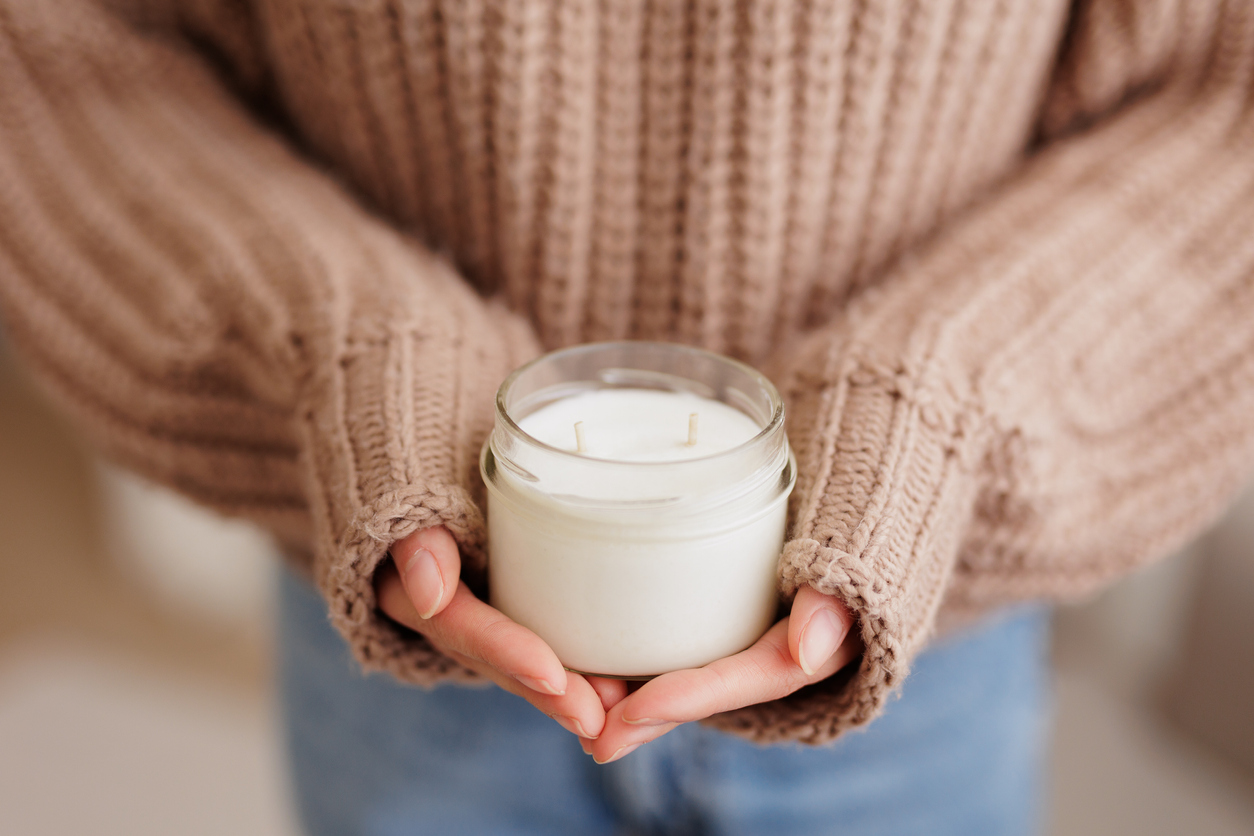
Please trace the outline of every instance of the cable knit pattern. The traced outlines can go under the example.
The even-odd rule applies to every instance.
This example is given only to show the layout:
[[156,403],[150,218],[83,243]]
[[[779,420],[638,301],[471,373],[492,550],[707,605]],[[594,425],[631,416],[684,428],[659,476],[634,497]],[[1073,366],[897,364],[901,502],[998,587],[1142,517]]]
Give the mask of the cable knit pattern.
[[447,524],[466,555],[467,579],[482,588],[485,541],[477,453],[492,424],[492,393],[506,373],[543,349],[602,339],[668,339],[727,353],[763,368],[784,392],[799,470],[780,573],[786,595],[803,583],[842,598],[856,615],[866,651],[859,665],[789,698],[716,717],[711,723],[754,739],[822,742],[874,717],[937,629],[1010,601],[1080,595],[1185,541],[1217,514],[1254,468],[1254,6],[1247,0],[796,0],[0,0],[0,309],[7,331],[49,393],[112,456],[200,501],[262,522],[311,562],[334,622],[364,664],[419,683],[474,677],[377,613],[370,579],[393,541],[427,525]]

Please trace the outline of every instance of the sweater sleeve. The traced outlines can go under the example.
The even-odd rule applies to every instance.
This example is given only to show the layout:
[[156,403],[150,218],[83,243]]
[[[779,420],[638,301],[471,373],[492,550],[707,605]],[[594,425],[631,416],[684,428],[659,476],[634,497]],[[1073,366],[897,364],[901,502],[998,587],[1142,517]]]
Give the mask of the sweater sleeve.
[[122,462],[209,505],[265,523],[291,548],[313,552],[314,578],[329,602],[331,618],[366,667],[386,669],[413,682],[472,675],[377,613],[370,578],[392,542],[419,528],[443,523],[456,535],[471,572],[482,558],[483,520],[474,499],[478,448],[491,426],[494,389],[507,373],[539,351],[524,321],[474,293],[445,262],[386,225],[249,116],[193,52],[130,28],[91,4],[69,0],[0,4],[0,310],[10,337],[39,381],[100,447]]
[[1095,2],[1080,7],[1044,109],[1043,147],[1013,177],[855,300],[841,317],[781,350],[771,371],[785,395],[800,474],[781,571],[786,592],[804,584],[840,597],[857,617],[866,652],[856,670],[775,702],[716,717],[715,724],[762,739],[826,740],[877,715],[942,617],[954,621],[1016,599],[1075,597],[1183,543],[1220,512],[1254,469],[1254,120],[1254,11],[1249,4]]

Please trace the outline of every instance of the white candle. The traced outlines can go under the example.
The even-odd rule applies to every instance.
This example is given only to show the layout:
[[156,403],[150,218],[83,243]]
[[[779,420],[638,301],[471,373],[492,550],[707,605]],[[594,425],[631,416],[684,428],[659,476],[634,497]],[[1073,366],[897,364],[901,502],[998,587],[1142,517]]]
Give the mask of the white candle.
[[[759,374],[724,358],[664,344],[628,343],[570,349],[585,366],[597,366],[597,349],[621,365],[625,357],[655,368],[687,363],[693,389],[702,390],[702,377],[733,380],[738,384],[723,391],[737,406],[692,391],[605,387],[594,369],[581,369],[591,380],[554,381],[542,358],[531,379],[510,377],[497,400],[512,420],[498,414],[498,426],[484,452],[483,467],[488,493],[491,604],[545,639],[569,669],[616,676],[646,676],[704,664],[746,648],[768,628],[776,613],[776,565],[784,534],[787,497],[792,485],[792,467],[776,392]],[[614,382],[632,382],[632,373],[616,367]],[[585,447],[580,453],[575,425],[579,424]]]

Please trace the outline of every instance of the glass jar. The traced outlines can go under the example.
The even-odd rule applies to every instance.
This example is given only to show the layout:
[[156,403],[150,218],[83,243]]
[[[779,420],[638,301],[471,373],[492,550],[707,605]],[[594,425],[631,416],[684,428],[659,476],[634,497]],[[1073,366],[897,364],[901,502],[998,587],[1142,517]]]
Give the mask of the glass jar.
[[[783,544],[788,497],[795,483],[795,462],[784,430],[784,406],[777,390],[761,373],[735,360],[691,347],[655,342],[617,342],[576,346],[546,355],[514,371],[498,389],[494,427],[479,461],[488,493],[490,601],[492,605],[545,640],[569,669],[596,675],[639,678],[702,665],[744,649],[769,629],[777,610],[777,560]],[[672,461],[622,461],[557,448],[526,434],[517,422],[557,400],[608,389],[688,393],[729,406],[750,418],[760,429],[751,439],[720,452]]]

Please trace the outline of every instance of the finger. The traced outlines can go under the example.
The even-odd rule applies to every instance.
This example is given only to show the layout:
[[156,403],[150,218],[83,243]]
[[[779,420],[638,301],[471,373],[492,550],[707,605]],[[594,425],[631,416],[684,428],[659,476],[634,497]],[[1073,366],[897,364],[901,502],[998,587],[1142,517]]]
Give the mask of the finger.
[[443,648],[484,663],[516,679],[528,688],[551,695],[560,695],[566,691],[567,674],[554,653],[542,639],[475,597],[463,583],[459,583],[452,600],[442,611],[429,619],[422,619],[399,583],[393,580],[397,570],[386,566],[377,585],[380,608],[394,620],[423,634]]
[[567,675],[556,657],[540,638],[474,597],[465,585],[460,583],[449,606],[432,618],[424,619],[417,613],[393,566],[386,566],[381,568],[375,585],[380,609],[395,621],[425,636],[449,655],[456,654],[490,666],[514,678],[527,687],[551,695],[559,695],[565,692]]
[[857,656],[861,648],[856,636],[845,641],[813,675],[806,674],[794,661],[788,649],[788,619],[778,623],[753,646],[739,654],[716,661],[702,668],[679,671],[663,675],[649,682],[614,707],[607,715],[606,727],[593,748],[597,759],[624,756],[623,747],[654,739],[677,725],[746,706],[782,698],[804,686],[830,676]]
[[[505,647],[482,654],[490,659],[462,652],[463,642],[449,642],[447,636],[448,624],[442,624],[444,614],[425,621],[419,617],[404,590],[394,567],[388,566],[381,570],[375,587],[380,609],[395,621],[425,635],[438,650],[484,676],[509,692],[522,697],[571,732],[581,736],[596,737],[604,727],[604,712],[599,695],[583,677],[565,672],[542,640],[476,599],[462,583],[459,592],[531,638],[521,649],[510,644],[517,634],[506,630],[500,636]],[[558,678],[551,668],[537,670],[533,659],[525,658],[536,651],[535,644],[550,657],[561,677],[561,689],[554,687],[550,680]],[[524,658],[510,658],[512,653]]]
[[600,697],[603,708],[607,711],[627,696],[628,692],[628,683],[622,680],[593,676],[588,676],[587,680]]
[[605,728],[597,739],[581,741],[585,752],[593,757],[597,764],[605,765],[627,756],[642,746],[663,736],[681,725],[680,723],[670,723],[647,727],[624,725],[619,717],[617,721],[607,714]]
[[581,741],[594,739],[604,730],[605,714],[596,692],[584,677],[573,673],[568,675],[566,694],[558,696],[545,694],[524,686],[515,679],[482,662],[443,648],[438,649],[465,666],[480,673],[503,689],[526,700],[533,706],[556,722],[567,731],[579,737]]
[[841,645],[852,626],[854,619],[845,605],[837,598],[823,594],[808,586],[801,586],[797,592],[788,621],[788,646],[791,657],[807,675],[813,675]]
[[460,553],[456,542],[449,531],[442,525],[418,531],[395,543],[390,551],[405,590],[413,604],[415,612],[423,619],[429,619],[447,606],[454,596],[460,575]]

